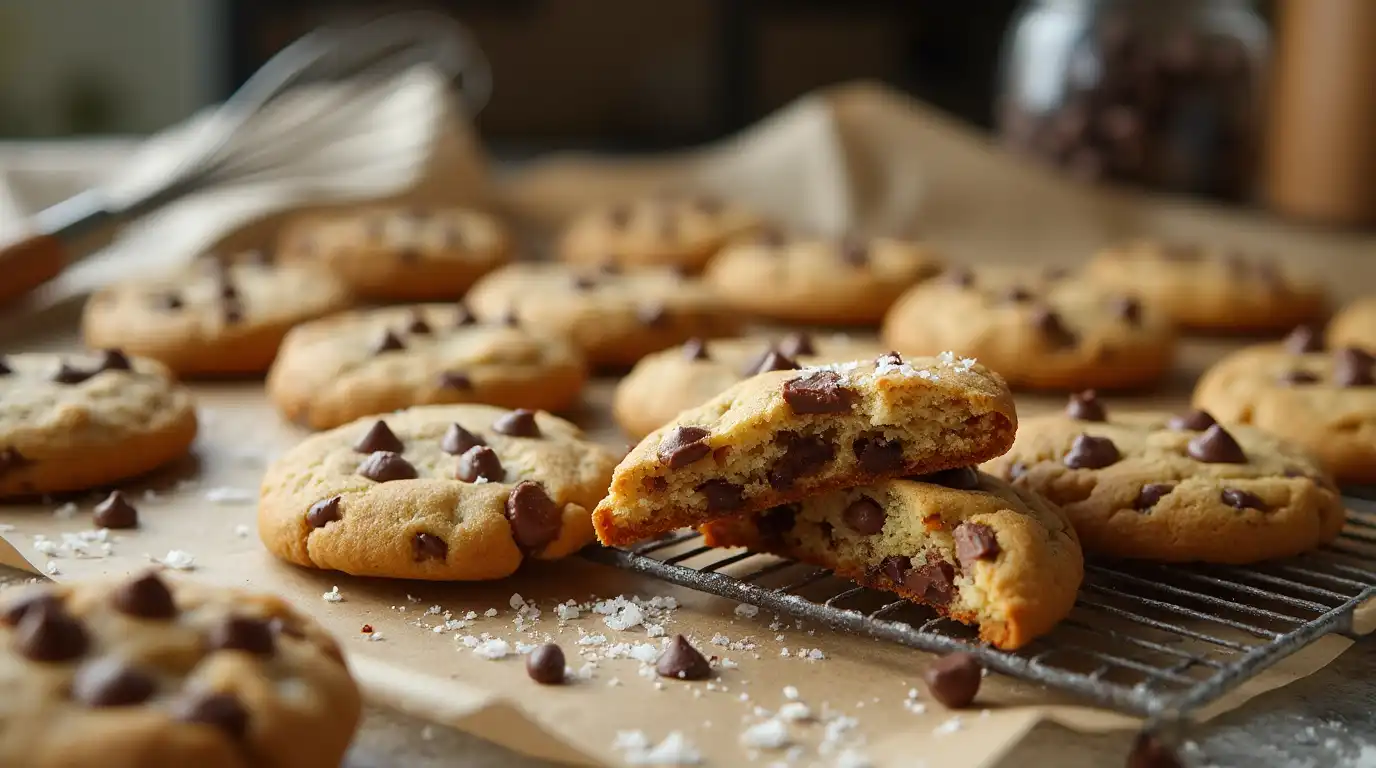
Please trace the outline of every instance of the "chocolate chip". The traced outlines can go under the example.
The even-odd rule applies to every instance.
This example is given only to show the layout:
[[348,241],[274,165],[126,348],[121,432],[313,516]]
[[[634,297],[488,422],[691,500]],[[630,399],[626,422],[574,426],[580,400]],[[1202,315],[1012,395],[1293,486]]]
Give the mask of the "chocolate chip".
[[173,707],[173,714],[176,719],[183,722],[204,724],[221,730],[235,740],[243,740],[248,730],[249,713],[237,699],[229,694],[203,692],[193,694],[178,701]]
[[721,479],[712,479],[697,486],[696,490],[702,493],[706,499],[706,509],[709,513],[728,512],[738,509],[744,504],[743,493],[743,487]]
[[1208,412],[1201,410],[1193,410],[1188,413],[1171,418],[1168,422],[1168,428],[1179,431],[1203,431],[1215,425],[1216,421]]
[[456,478],[464,482],[473,483],[482,480],[488,482],[501,482],[505,477],[505,471],[495,451],[484,445],[475,445],[460,455],[457,465]]
[[603,262],[599,267],[599,272],[604,275],[611,276],[618,275],[622,272],[620,265],[615,261],[610,259]]
[[1334,383],[1341,387],[1376,386],[1376,380],[1373,376],[1373,356],[1357,348],[1349,347],[1335,351]]
[[19,468],[29,463],[29,460],[25,457],[15,448],[4,448],[0,450],[0,475],[10,470]]
[[761,535],[766,541],[778,543],[782,541],[784,535],[791,531],[796,523],[797,508],[792,505],[783,505],[771,508],[759,514],[756,525]]
[[1224,488],[1220,495],[1222,502],[1239,510],[1248,508],[1266,511],[1270,508],[1260,497],[1248,491],[1232,488]]
[[444,539],[439,536],[424,532],[417,532],[411,539],[413,561],[422,562],[428,560],[446,561],[448,556],[448,545]]
[[981,480],[979,471],[973,467],[959,467],[911,477],[912,480],[942,486],[956,490],[976,490],[980,488]]
[[705,457],[712,451],[707,441],[711,434],[709,430],[696,426],[679,426],[661,440],[657,450],[657,455],[661,463],[672,469],[676,469],[693,463]]
[[94,507],[93,516],[93,522],[98,528],[119,529],[125,529],[137,527],[138,523],[138,514],[136,509],[121,492],[116,490],[110,493],[108,497]]
[[802,435],[789,431],[780,434],[776,440],[784,446],[784,451],[767,473],[767,479],[773,489],[782,491],[791,488],[797,479],[813,474],[831,461],[835,455],[835,446],[831,441],[819,436]]
[[235,301],[239,299],[240,295],[238,290],[234,284],[227,281],[221,284],[220,291],[220,297],[226,301]]
[[0,355],[0,376],[8,375],[13,373],[13,370],[8,363],[4,355]]
[[517,409],[501,416],[494,421],[492,428],[495,432],[509,436],[529,438],[537,438],[542,436],[534,412],[528,409]]
[[897,438],[887,439],[880,435],[874,435],[857,438],[852,445],[853,452],[861,469],[870,474],[886,474],[899,469],[904,465],[902,441]]
[[669,319],[669,314],[664,305],[657,303],[640,307],[637,311],[637,318],[641,324],[650,327],[661,327],[665,325]]
[[473,384],[469,376],[461,372],[447,371],[441,373],[438,378],[438,382],[441,389],[464,390],[472,390]]
[[405,350],[405,345],[399,337],[390,330],[387,330],[378,341],[374,344],[373,349],[374,354],[380,354],[388,351]]
[[546,643],[534,649],[527,657],[526,662],[527,675],[535,682],[546,685],[553,685],[562,684],[565,680],[565,656],[559,645],[552,643]]
[[379,451],[387,451],[398,453],[404,453],[404,444],[392,431],[384,421],[378,419],[369,429],[352,447],[353,452],[369,454]]
[[408,479],[414,479],[418,477],[415,467],[408,462],[397,453],[388,451],[376,451],[360,463],[356,471],[364,477],[379,483]]
[[618,229],[623,228],[630,223],[632,212],[630,206],[622,204],[613,207],[607,210],[607,217],[611,226]]
[[744,371],[743,375],[748,377],[771,371],[795,370],[800,367],[795,361],[771,347]]
[[1281,374],[1277,379],[1279,383],[1290,386],[1296,386],[1315,383],[1319,381],[1319,376],[1304,370],[1294,369]]
[[711,667],[706,658],[685,639],[684,635],[677,635],[656,660],[656,672],[662,677],[686,680],[696,680],[705,679],[711,676]]
[[943,275],[943,280],[947,283],[961,287],[972,287],[975,283],[975,276],[971,270],[963,268],[953,268],[946,271]]
[[591,290],[596,286],[596,282],[592,277],[585,275],[575,275],[572,279],[571,284],[574,290],[580,292],[585,292]]
[[206,642],[209,650],[229,650],[242,651],[253,655],[267,657],[275,652],[275,638],[267,622],[254,618],[231,616],[210,629]]
[[904,362],[900,354],[894,350],[883,354],[876,358],[875,363],[877,367],[888,366],[901,366]]
[[53,376],[53,381],[58,383],[71,385],[81,383],[95,375],[91,372],[77,368],[62,361]]
[[169,619],[177,615],[177,609],[173,595],[161,577],[153,572],[148,572],[123,584],[112,593],[112,603],[117,610],[128,615],[146,619]]
[[455,306],[456,312],[455,326],[460,327],[477,324],[478,319],[461,301]]
[[969,570],[975,562],[982,560],[994,560],[1001,551],[994,530],[986,524],[966,521],[960,524],[953,530],[956,557],[963,568]]
[[787,381],[782,386],[782,397],[795,414],[825,414],[844,413],[850,411],[854,403],[856,393],[843,385],[840,375],[832,371],[819,371]]
[[1301,325],[1294,328],[1285,338],[1283,343],[1286,350],[1294,354],[1301,354],[1322,351],[1324,344],[1321,336],[1314,327],[1307,325]]
[[432,332],[432,328],[421,313],[418,310],[412,317],[406,329],[409,334],[424,335]]
[[1065,325],[1060,316],[1054,311],[1047,308],[1040,308],[1032,315],[1032,322],[1038,330],[1054,347],[1061,348],[1073,346],[1076,342],[1076,337]]
[[305,519],[309,527],[318,529],[326,527],[329,523],[343,519],[340,508],[341,496],[334,496],[316,502],[308,509]]
[[1081,421],[1094,422],[1107,422],[1106,412],[1101,402],[1097,397],[1095,390],[1085,390],[1078,393],[1071,394],[1066,409],[1066,413],[1070,418]]
[[242,306],[237,303],[226,303],[223,308],[223,312],[222,316],[225,323],[232,325],[241,322],[244,318],[244,311]]
[[1136,737],[1126,762],[1126,768],[1184,768],[1184,764],[1175,753],[1173,749],[1149,732],[1142,732]]
[[498,323],[503,326],[515,328],[520,326],[520,321],[519,316],[515,307],[511,307],[502,315],[498,319]]
[[785,337],[778,343],[779,352],[789,358],[794,358],[804,355],[813,355],[817,354],[813,341],[810,335],[802,333],[793,333]]
[[1133,326],[1141,325],[1142,309],[1140,301],[1132,297],[1119,297],[1112,302],[1111,310],[1115,316]]
[[59,597],[47,589],[40,591],[26,593],[19,598],[7,603],[0,611],[0,622],[7,626],[16,626],[29,610],[44,605],[59,609],[63,606]]
[[1240,445],[1222,426],[1215,424],[1207,429],[1203,434],[1191,440],[1187,446],[1187,454],[1198,461],[1206,463],[1247,463],[1248,459]]
[[1100,469],[1111,465],[1120,460],[1121,456],[1117,448],[1109,438],[1092,436],[1087,434],[1081,434],[1075,438],[1070,450],[1062,460],[1065,465],[1073,469]]
[[1070,268],[1062,266],[1055,266],[1045,268],[1042,273],[1045,279],[1052,281],[1056,281],[1064,279],[1070,276],[1071,272]]
[[452,455],[462,455],[475,446],[486,445],[485,441],[480,437],[470,432],[456,423],[452,423],[442,438],[440,444],[441,450]]
[[177,294],[172,292],[155,294],[150,298],[150,302],[155,309],[163,311],[174,311],[182,309],[184,305],[183,299]]
[[887,518],[884,508],[877,502],[867,497],[861,497],[847,506],[843,512],[843,519],[847,527],[861,535],[868,536],[880,533],[884,528]]
[[149,699],[157,692],[157,682],[155,678],[116,658],[105,658],[83,665],[75,674],[72,681],[72,698],[88,707],[115,707],[137,705]]
[[760,245],[770,248],[777,248],[783,246],[787,241],[785,234],[781,231],[775,228],[767,228],[760,231],[757,238]]
[[939,606],[948,605],[953,595],[955,571],[952,565],[944,561],[937,561],[914,567],[908,571],[903,580],[902,586],[929,604]]
[[682,347],[682,353],[685,359],[689,361],[709,360],[710,359],[704,343],[702,339],[694,337],[687,340]]
[[30,660],[42,662],[59,662],[72,660],[85,654],[90,644],[88,635],[83,625],[56,603],[38,603],[26,611],[14,630],[13,639],[17,651]]
[[1166,483],[1149,483],[1142,486],[1134,503],[1134,508],[1140,511],[1150,510],[1163,498],[1174,490],[1175,485]]
[[1019,303],[1027,301],[1031,299],[1033,295],[1029,290],[1024,287],[1014,285],[1002,293],[1002,300],[1012,303]]
[[888,579],[896,585],[901,585],[907,573],[911,568],[911,559],[905,556],[889,556],[882,559],[879,569]]
[[840,247],[840,257],[843,262],[852,266],[859,267],[863,267],[868,263],[869,257],[869,251],[867,245],[862,241],[851,239],[844,240]]
[[106,349],[102,351],[101,360],[97,367],[97,371],[103,371],[120,370],[127,371],[132,370],[132,365],[128,357],[120,349]]
[[512,489],[506,502],[505,513],[518,546],[525,551],[537,551],[558,538],[562,524],[561,509],[548,495],[543,487],[537,482],[527,480],[519,483]]
[[982,667],[976,658],[968,653],[952,653],[930,664],[923,672],[923,677],[933,698],[948,708],[958,709],[970,706],[976,698],[982,679]]

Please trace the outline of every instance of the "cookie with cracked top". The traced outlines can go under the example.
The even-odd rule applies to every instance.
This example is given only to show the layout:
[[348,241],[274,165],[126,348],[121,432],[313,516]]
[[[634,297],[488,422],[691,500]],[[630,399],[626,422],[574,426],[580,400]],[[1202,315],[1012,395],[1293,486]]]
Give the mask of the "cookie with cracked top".
[[186,455],[197,433],[197,417],[191,393],[177,382],[165,366],[151,360],[128,356],[116,349],[97,353],[67,354],[39,353],[0,355],[0,499],[84,490],[144,474]]
[[269,552],[296,565],[368,576],[437,580],[489,580],[511,575],[526,558],[555,559],[571,554],[594,539],[589,512],[604,495],[616,459],[608,450],[589,441],[575,425],[543,412],[510,411],[483,405],[423,406],[366,418],[308,438],[269,467],[261,488],[258,531]]
[[1239,350],[1216,362],[1197,382],[1192,401],[1224,421],[1249,424],[1297,444],[1316,454],[1340,482],[1376,483],[1376,366],[1371,353],[1352,346],[1323,350],[1319,335],[1300,328],[1280,344],[1258,345]]
[[514,243],[506,227],[497,217],[475,209],[459,207],[424,207],[400,205],[378,205],[298,214],[284,225],[275,253],[279,262],[322,265],[342,279],[358,297],[386,301],[429,301],[459,298],[481,276],[510,261]]
[[986,471],[1041,494],[1062,508],[1075,526],[1086,553],[1169,562],[1249,563],[1301,553],[1333,540],[1344,523],[1344,509],[1335,486],[1317,459],[1303,448],[1250,426],[1215,419],[1210,413],[1120,413],[1107,407],[1102,419],[1085,420],[1078,405],[1063,413],[1025,419],[1010,452],[985,464]]
[[701,527],[708,546],[737,546],[774,553],[823,567],[866,586],[891,591],[979,629],[981,639],[1002,649],[1015,649],[1044,634],[1071,611],[1083,574],[1083,555],[1074,530],[1061,511],[1040,496],[969,468],[959,468],[924,476],[890,480],[816,495],[791,504],[741,517],[715,521]]
[[1110,389],[1136,387],[1153,383],[1169,373],[1175,349],[1175,337],[1168,320],[1148,302],[1135,300],[1121,291],[1104,289],[1079,276],[993,265],[970,269],[956,269],[912,288],[900,298],[884,319],[883,342],[905,354],[932,354],[945,349],[977,358],[1004,377],[1014,389]]
[[890,307],[906,289],[940,272],[940,262],[931,249],[915,242],[886,238],[847,238],[836,240],[805,238],[771,240],[762,238],[744,240],[725,247],[709,264],[704,277],[734,310],[782,321],[819,324],[877,325]]
[[877,359],[798,369],[791,361],[740,382],[702,405],[685,411],[640,441],[617,467],[609,493],[593,514],[599,538],[605,544],[626,544],[683,527],[767,509],[830,490],[898,476],[964,466],[996,456],[1012,444],[1017,418],[1011,396],[1002,380],[974,361],[947,354],[934,358],[903,358],[888,352]]
[[593,267],[609,264],[625,268],[659,266],[698,272],[727,242],[762,231],[766,220],[744,206],[703,194],[660,194],[591,209],[572,219],[560,237],[558,251],[561,260],[573,265]]
[[1159,310],[1180,328],[1212,332],[1249,333],[1287,330],[1296,325],[1321,319],[1326,311],[1326,297],[1320,281],[1297,267],[1228,248],[1207,245],[1141,240],[1103,249],[1092,258],[1085,271],[1089,278],[1111,289],[1137,296],[1143,303]]
[[697,279],[685,277],[670,269],[644,269],[610,272],[555,263],[524,263],[511,265],[483,278],[471,291],[466,300],[476,316],[488,322],[513,324],[542,334],[562,336],[583,351],[590,363],[602,366],[629,366],[651,352],[678,345],[693,337],[708,338],[737,334],[741,319],[729,311],[713,291]]
[[210,586],[151,572],[119,580],[25,586],[0,592],[0,682],[7,695],[0,699],[0,764],[79,768],[86,766],[133,768],[152,765],[261,766],[268,768],[332,768],[341,762],[359,721],[362,698],[336,643],[319,625],[275,597]]

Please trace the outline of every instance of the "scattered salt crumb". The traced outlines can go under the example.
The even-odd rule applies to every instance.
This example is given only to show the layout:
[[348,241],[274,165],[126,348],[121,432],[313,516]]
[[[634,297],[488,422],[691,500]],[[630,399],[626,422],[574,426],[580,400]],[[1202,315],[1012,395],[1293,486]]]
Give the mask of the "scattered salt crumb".
[[817,648],[812,648],[807,653],[807,659],[814,661],[826,659],[824,652]]
[[188,571],[195,569],[195,559],[193,555],[185,551],[173,549],[169,551],[165,557],[161,559],[157,559],[150,556],[149,559],[172,569]]
[[579,608],[575,605],[565,604],[556,605],[556,614],[560,620],[571,620],[579,618],[580,612]]
[[646,624],[646,634],[650,637],[663,637],[666,635],[666,631],[661,624]]
[[251,503],[256,499],[256,495],[252,490],[230,487],[216,487],[207,490],[204,495],[205,499],[212,503],[229,505]]
[[36,551],[50,558],[59,556],[59,546],[57,542],[43,538],[36,538],[33,545]]
[[[853,749],[846,749],[836,756],[835,768],[872,768],[874,764],[867,756]],[[915,764],[910,764],[911,768],[923,768],[926,762],[920,761]]]
[[783,721],[776,719],[771,719],[756,724],[746,729],[741,735],[740,739],[742,744],[748,747],[758,749],[780,749],[789,745],[792,741],[786,725]]
[[433,726],[427,725],[422,728],[420,735],[423,741],[428,741],[433,740],[435,732]]
[[469,611],[465,614],[464,619],[466,621],[474,621],[477,617],[477,613],[473,611]]
[[46,564],[44,569],[47,574],[51,576],[55,576],[61,573],[56,561],[49,560]]
[[511,645],[504,640],[493,638],[485,641],[475,647],[472,651],[477,655],[489,660],[496,660],[506,657],[511,651]]
[[748,702],[750,698],[748,694],[749,693],[741,692],[738,697],[741,702]]
[[733,660],[728,658],[722,657],[719,662],[720,667],[724,669],[735,669],[739,667],[739,664]]
[[608,687],[618,687],[622,685],[621,681],[617,678],[610,678],[607,683]]
[[78,506],[72,502],[67,502],[56,508],[53,512],[54,517],[65,520],[75,517],[79,512]]
[[810,708],[804,703],[797,701],[790,701],[781,706],[778,713],[783,720],[795,722],[808,720],[812,718],[812,713]]
[[919,696],[919,691],[915,688],[910,688],[907,692],[907,699],[917,699]]
[[736,606],[733,613],[738,617],[747,618],[753,618],[758,614],[760,609],[754,605],[742,603]]
[[252,532],[248,525],[239,524],[234,527],[234,534],[239,538],[248,538]]
[[585,635],[579,638],[575,643],[580,646],[603,645],[607,643],[607,636],[600,634],[595,635]]
[[498,615],[498,610],[494,608],[490,608],[485,611],[483,615],[490,618]]
[[798,701],[800,698],[800,694],[797,688],[793,686],[787,686],[783,688],[783,694],[785,698],[791,701]]
[[950,718],[933,729],[933,735],[947,735],[961,730],[964,726],[959,715]]
[[780,657],[790,657],[790,650],[787,646],[780,649]]
[[610,628],[621,631],[625,631],[642,624],[644,618],[644,614],[640,607],[633,603],[626,603],[617,613],[604,617],[604,623]]
[[581,666],[575,673],[579,679],[588,680],[594,676],[596,665],[590,662]]
[[438,615],[443,613],[443,608],[438,605],[431,605],[427,610],[424,615]]
[[364,635],[369,641],[376,642],[384,640],[384,634],[379,631],[375,631]]
[[646,664],[652,664],[656,662],[660,654],[659,650],[654,645],[647,643],[638,643],[632,645],[628,654],[632,658]]
[[344,598],[336,585],[329,591],[322,594],[322,599],[327,602],[332,603],[338,603],[344,601]]
[[515,645],[515,652],[521,655],[526,655],[534,651],[540,645],[527,643],[517,642]]
[[709,642],[714,645],[723,647],[727,647],[731,644],[729,638],[722,634],[718,633],[713,635]]
[[0,533],[12,532],[12,531],[16,530],[16,526],[9,524],[0,524]]
[[525,606],[525,599],[518,593],[513,593],[508,601],[509,606],[514,610],[519,610]]
[[612,748],[619,751],[632,750],[639,750],[647,748],[650,744],[648,738],[643,731],[635,730],[633,731],[618,731],[614,740]]
[[472,635],[464,635],[462,636],[456,636],[457,640],[466,647],[471,648],[475,648],[483,642],[483,640]]

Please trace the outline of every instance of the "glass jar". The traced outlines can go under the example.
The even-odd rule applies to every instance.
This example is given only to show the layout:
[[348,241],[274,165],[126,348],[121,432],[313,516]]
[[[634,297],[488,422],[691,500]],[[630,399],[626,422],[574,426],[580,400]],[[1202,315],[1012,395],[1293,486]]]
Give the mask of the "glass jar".
[[1261,128],[1264,71],[1269,52],[1269,36],[1265,23],[1248,0],[1034,0],[1019,10],[1005,42],[998,112],[1000,131],[1007,145],[1050,162],[1085,180],[1126,182],[1170,191],[1237,199],[1251,195]]

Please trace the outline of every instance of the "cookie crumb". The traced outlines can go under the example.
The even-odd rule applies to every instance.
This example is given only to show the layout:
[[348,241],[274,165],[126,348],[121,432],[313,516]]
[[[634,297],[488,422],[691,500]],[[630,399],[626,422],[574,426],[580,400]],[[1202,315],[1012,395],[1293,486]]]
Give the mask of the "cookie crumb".
[[344,598],[337,585],[332,587],[331,590],[322,594],[322,598],[325,602],[334,603],[344,602]]
[[745,618],[753,618],[758,614],[760,609],[754,605],[742,603],[736,606],[733,613],[738,617]]
[[489,660],[497,660],[506,657],[511,651],[511,646],[504,640],[494,638],[483,642],[474,648],[473,651],[477,655]]
[[556,614],[560,620],[571,620],[579,618],[580,611],[576,604],[571,601],[568,603],[556,605]]
[[946,735],[957,732],[963,728],[963,723],[961,717],[957,715],[950,718],[934,728],[932,733],[939,736]]
[[56,508],[53,512],[54,517],[61,520],[66,520],[75,517],[79,512],[78,506],[72,502],[67,502]]
[[149,557],[149,559],[166,567],[176,570],[189,571],[195,569],[195,559],[193,555],[185,551],[173,549],[168,552],[166,556],[160,559]]
[[787,721],[795,722],[804,721],[812,719],[812,711],[805,703],[798,701],[790,701],[781,706],[778,713],[779,717]]
[[769,719],[748,728],[741,734],[741,743],[745,746],[757,749],[780,749],[789,745],[792,741],[785,723],[777,719]]

